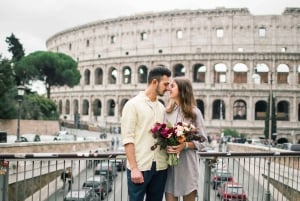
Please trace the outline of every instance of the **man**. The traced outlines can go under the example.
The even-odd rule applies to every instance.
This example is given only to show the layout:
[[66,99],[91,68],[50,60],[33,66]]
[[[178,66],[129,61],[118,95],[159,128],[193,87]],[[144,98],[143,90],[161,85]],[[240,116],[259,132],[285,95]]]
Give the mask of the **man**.
[[167,155],[165,150],[156,149],[151,151],[151,146],[155,145],[155,141],[150,130],[156,122],[163,122],[165,109],[162,103],[158,100],[157,96],[163,96],[165,92],[169,90],[169,79],[171,75],[171,71],[164,67],[159,66],[154,68],[149,72],[147,88],[142,92],[128,101],[125,105],[122,112],[121,126],[123,142],[127,158],[127,175],[128,187],[129,201],[143,201],[146,194],[146,201],[159,201],[163,199],[164,190],[167,173]]

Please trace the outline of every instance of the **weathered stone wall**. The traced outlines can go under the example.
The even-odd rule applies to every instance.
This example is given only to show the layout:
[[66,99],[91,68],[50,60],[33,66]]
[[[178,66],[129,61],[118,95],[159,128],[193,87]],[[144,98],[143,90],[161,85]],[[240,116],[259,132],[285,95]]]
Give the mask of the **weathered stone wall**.
[[0,144],[0,153],[64,153],[85,152],[94,151],[98,149],[105,148],[109,147],[111,141],[107,140],[99,140],[97,141],[85,141],[71,142],[65,141],[47,142],[43,143],[43,142],[22,143],[6,144]]
[[[42,135],[54,135],[58,130],[59,132],[59,122],[57,121],[53,121],[35,120],[20,120],[20,135],[28,133]],[[0,119],[0,131],[6,131],[8,135],[16,135],[17,131],[17,119],[11,120],[6,120]]]

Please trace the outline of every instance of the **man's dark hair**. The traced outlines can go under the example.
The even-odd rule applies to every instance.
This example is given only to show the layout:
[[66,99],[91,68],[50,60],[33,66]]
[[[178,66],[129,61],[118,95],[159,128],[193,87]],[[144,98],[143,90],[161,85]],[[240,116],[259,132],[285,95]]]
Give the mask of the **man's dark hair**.
[[157,79],[158,81],[159,83],[161,79],[161,77],[165,75],[165,76],[170,77],[171,75],[171,71],[167,68],[163,66],[157,66],[150,70],[150,71],[148,75],[148,84],[150,84],[151,83],[153,79]]

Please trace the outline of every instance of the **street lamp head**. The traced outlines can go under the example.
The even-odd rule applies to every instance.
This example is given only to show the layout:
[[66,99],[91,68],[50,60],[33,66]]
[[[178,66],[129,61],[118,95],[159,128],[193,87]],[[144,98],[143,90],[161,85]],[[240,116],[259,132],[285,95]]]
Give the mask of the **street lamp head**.
[[23,85],[19,85],[17,88],[18,92],[18,96],[23,97],[25,92],[25,87]]

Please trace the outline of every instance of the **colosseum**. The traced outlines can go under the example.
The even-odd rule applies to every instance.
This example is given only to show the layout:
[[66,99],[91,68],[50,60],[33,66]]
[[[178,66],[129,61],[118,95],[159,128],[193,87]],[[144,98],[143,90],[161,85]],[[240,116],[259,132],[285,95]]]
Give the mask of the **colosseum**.
[[[300,8],[286,8],[281,15],[252,15],[247,8],[221,8],[208,10],[175,10],[163,12],[151,12],[97,21],[64,30],[54,35],[47,40],[46,44],[49,51],[62,52],[69,55],[78,62],[78,68],[82,76],[79,84],[73,88],[65,87],[53,87],[51,97],[57,104],[62,120],[66,123],[84,125],[95,128],[104,129],[108,132],[119,132],[121,112],[126,101],[145,88],[148,71],[153,67],[159,65],[168,67],[172,72],[172,76],[186,76],[192,81],[198,106],[204,117],[208,134],[213,135],[220,135],[223,129],[228,128],[233,129],[249,137],[263,137],[265,122],[267,117],[270,94],[273,94],[277,121],[277,140],[299,140],[300,134]],[[167,100],[167,96],[160,99],[164,104]]]

